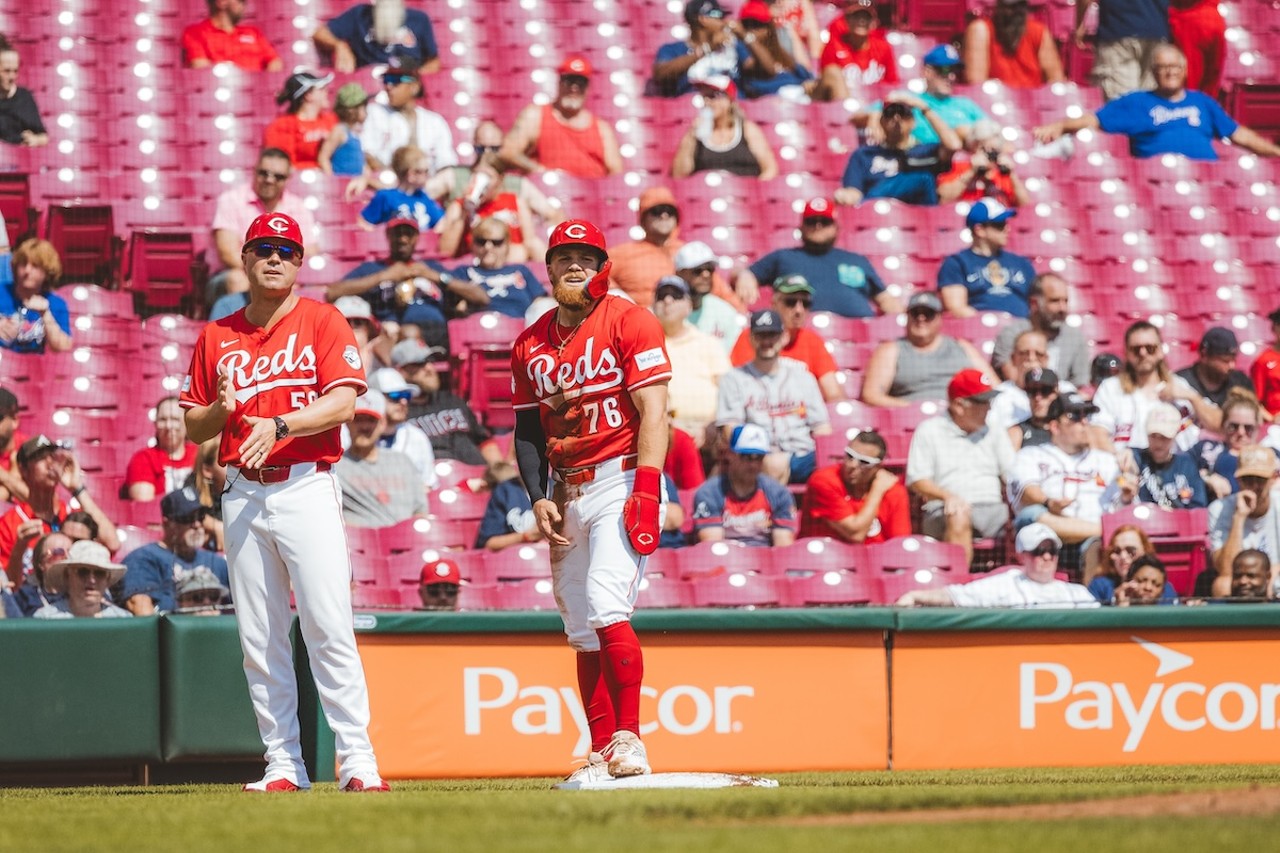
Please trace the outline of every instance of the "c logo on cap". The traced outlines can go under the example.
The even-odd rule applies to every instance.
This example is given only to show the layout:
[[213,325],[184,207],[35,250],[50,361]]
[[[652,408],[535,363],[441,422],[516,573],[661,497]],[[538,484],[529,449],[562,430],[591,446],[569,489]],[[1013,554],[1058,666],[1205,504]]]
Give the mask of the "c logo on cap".
[[289,221],[281,217],[277,216],[268,220],[266,225],[277,233],[283,233],[289,230]]
[[564,232],[567,237],[577,240],[584,239],[587,235],[587,231],[584,225],[579,223],[575,223],[567,227]]

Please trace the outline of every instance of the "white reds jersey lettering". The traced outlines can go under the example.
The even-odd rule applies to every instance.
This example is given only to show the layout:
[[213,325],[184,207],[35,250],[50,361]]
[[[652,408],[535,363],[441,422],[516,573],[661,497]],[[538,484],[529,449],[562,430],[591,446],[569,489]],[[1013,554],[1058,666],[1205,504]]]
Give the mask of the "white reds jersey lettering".
[[646,385],[668,381],[672,373],[661,326],[651,313],[626,300],[607,295],[575,331],[555,327],[557,311],[549,311],[521,334],[512,351],[513,405],[518,410],[538,409],[548,444],[548,458],[555,468],[578,468],[637,453],[638,417],[630,392]]
[[[224,465],[240,465],[238,449],[252,431],[247,416],[268,418],[298,410],[339,385],[350,385],[360,394],[366,389],[364,371],[350,326],[334,306],[302,298],[295,307],[269,331],[252,325],[245,318],[243,310],[206,326],[197,343],[188,375],[184,381],[179,404],[185,408],[210,405],[217,397],[219,371],[227,372],[237,403],[223,431],[219,457]],[[272,466],[321,461],[335,462],[341,455],[340,431],[337,427],[313,436],[291,436],[277,443],[265,464]]]

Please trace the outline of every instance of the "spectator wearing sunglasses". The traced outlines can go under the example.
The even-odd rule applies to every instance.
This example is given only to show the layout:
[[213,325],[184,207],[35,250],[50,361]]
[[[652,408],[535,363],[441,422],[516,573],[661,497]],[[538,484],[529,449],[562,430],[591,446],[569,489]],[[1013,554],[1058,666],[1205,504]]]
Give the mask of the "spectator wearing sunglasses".
[[770,282],[792,274],[802,275],[814,289],[812,310],[825,311],[853,318],[875,317],[877,310],[885,314],[898,314],[902,309],[898,299],[887,291],[879,275],[865,256],[836,246],[839,230],[835,217],[835,206],[832,200],[820,197],[809,200],[802,212],[800,227],[801,245],[773,250],[751,265],[750,270],[758,281]]
[[198,567],[189,572],[182,573],[177,583],[177,604],[176,613],[185,615],[216,616],[229,611],[223,609],[223,602],[229,595],[229,590],[212,571],[203,567]]
[[[713,292],[720,265],[720,257],[704,242],[692,241],[684,244],[674,255],[675,274],[688,285],[692,309],[688,319],[694,326],[714,339],[722,346],[726,354],[732,350],[743,326],[743,316],[736,306]],[[751,276],[750,271],[743,271],[745,276]],[[615,258],[617,250],[613,250]]]
[[[780,356],[803,362],[817,381],[826,401],[831,402],[845,399],[845,394],[837,375],[837,366],[822,337],[815,331],[806,326],[812,310],[814,289],[802,275],[795,274],[779,278],[773,285],[772,307],[783,319],[783,344]],[[743,330],[729,356],[734,366],[741,366],[755,358],[749,332]]]
[[[483,119],[476,123],[471,144],[474,160],[468,165],[459,164],[439,171],[427,183],[427,192],[447,209],[449,204],[466,196],[475,187],[471,177],[482,161],[493,161],[497,156],[505,134],[500,125],[492,119]],[[565,218],[562,208],[553,205],[536,184],[520,175],[507,171],[502,174],[502,191],[513,193],[533,214],[541,219],[549,230]]]
[[1236,336],[1230,329],[1218,326],[1208,329],[1202,337],[1197,349],[1198,357],[1194,363],[1175,373],[1197,393],[1188,397],[1188,402],[1193,406],[1196,422],[1201,428],[1216,432],[1220,430],[1223,420],[1221,408],[1230,392],[1239,388],[1253,394],[1255,389],[1249,376],[1236,368],[1239,346]]
[[653,62],[651,79],[646,86],[646,95],[662,97],[678,97],[691,93],[693,86],[691,80],[722,74],[736,80],[740,75],[740,71],[751,59],[751,52],[745,42],[735,36],[726,10],[719,0],[689,0],[684,4],[683,17],[689,31],[688,39],[660,45]]
[[1014,450],[1048,443],[1052,439],[1048,429],[1048,412],[1052,403],[1058,396],[1061,383],[1055,372],[1049,369],[1037,367],[1029,370],[1024,374],[1022,387],[1028,401],[1029,415],[1008,429],[1011,444]]
[[13,598],[19,616],[30,616],[40,609],[63,595],[62,591],[50,586],[47,579],[46,570],[52,563],[66,559],[74,540],[64,532],[58,531],[42,536],[31,549],[31,563],[32,571],[25,576],[22,583],[13,590]]
[[423,70],[413,61],[397,59],[388,65],[381,78],[382,91],[366,104],[367,113],[361,136],[362,146],[374,172],[388,167],[395,151],[406,145],[414,144],[427,155],[427,166],[430,175],[458,163],[449,122],[442,116],[418,104],[425,91],[419,77]]
[[[210,321],[228,316],[247,304],[249,283],[243,264],[242,253],[243,238],[252,222],[263,213],[285,213],[297,221],[309,248],[319,245],[314,217],[301,198],[287,191],[286,187],[292,174],[292,165],[288,154],[277,148],[265,148],[259,154],[249,183],[235,185],[218,196],[212,223],[212,246],[208,259],[212,273],[205,291],[206,304],[211,306]],[[230,298],[224,303],[219,299],[225,294]],[[309,254],[317,254],[317,249],[311,248]]]
[[[899,90],[888,97],[881,114],[882,142],[863,144],[850,155],[842,180],[842,187],[835,192],[836,203],[855,206],[867,199],[888,198],[915,205],[938,205],[937,176],[949,170],[952,156],[963,147],[959,135],[940,118],[936,110],[909,92]],[[923,115],[940,141],[929,143],[919,142],[914,136],[916,109]]]
[[504,181],[505,168],[495,155],[485,155],[473,169],[472,181],[463,196],[451,204],[440,227],[439,252],[448,257],[458,257],[479,251],[473,239],[474,230],[482,221],[493,219],[505,224],[507,231],[505,237],[506,259],[513,263],[540,261],[545,257],[545,243],[535,226],[532,211],[517,194],[508,190]]
[[971,246],[944,259],[937,276],[937,285],[946,309],[953,317],[973,317],[980,311],[1001,311],[1020,318],[1029,317],[1029,295],[1036,273],[1030,260],[1007,250],[1009,222],[1018,212],[988,197],[975,202],[965,218],[972,237]]
[[1149,412],[1145,423],[1148,445],[1145,449],[1128,448],[1130,458],[1122,463],[1126,471],[1122,488],[1122,501],[1127,504],[1135,502],[1154,504],[1166,509],[1198,508],[1207,506],[1206,489],[1195,459],[1190,453],[1176,451],[1175,440],[1184,427],[1184,418],[1177,408],[1167,403],[1160,403]]
[[[1173,374],[1165,358],[1161,333],[1156,326],[1144,320],[1131,324],[1126,330],[1124,338],[1125,358],[1121,373],[1099,382],[1092,401],[1099,411],[1091,420],[1094,445],[1102,448],[1147,447],[1147,437],[1143,426],[1150,411],[1160,402],[1186,401],[1199,395],[1183,380]],[[1196,435],[1185,432],[1179,441],[1194,442]]]
[[[936,111],[944,124],[956,130],[964,138],[973,123],[987,116],[974,101],[964,96],[954,94],[955,85],[962,70],[962,61],[959,53],[950,43],[934,47],[923,56],[921,77],[926,87],[919,97],[921,102]],[[854,114],[851,120],[854,125],[862,129],[867,143],[878,144],[884,140],[884,130],[881,123],[883,104],[877,101],[870,106]],[[921,109],[915,111],[915,136],[918,143],[925,144],[939,143],[940,138]]]
[[[440,484],[435,469],[435,458],[430,439],[422,430],[407,425],[410,403],[414,395],[414,389],[394,367],[380,368],[370,374],[370,388],[380,392],[385,399],[385,417],[382,431],[377,443],[379,448],[395,451],[409,457],[419,474],[425,491],[433,490]],[[349,444],[349,439],[344,444],[344,450]]]
[[37,619],[106,618],[131,617],[130,612],[110,603],[107,590],[125,574],[125,566],[111,562],[110,553],[102,544],[88,540],[73,543],[65,559],[53,562],[45,568],[48,585],[64,592],[64,596],[40,608],[32,616]]
[[[668,385],[668,410],[676,433],[685,433],[687,441],[699,448],[705,444],[708,428],[715,420],[719,380],[732,366],[721,345],[687,320],[691,310],[690,291],[686,281],[678,276],[666,276],[658,282],[653,312],[662,326],[673,375]],[[692,479],[694,487],[702,482],[702,463],[698,461],[687,471],[675,471],[683,489]],[[672,443],[668,456],[669,464],[676,455],[676,444],[686,444],[678,439]],[[691,455],[696,461],[696,448]]]
[[1050,406],[1048,428],[1052,439],[1046,444],[1024,448],[1017,453],[1008,491],[1010,503],[1017,509],[1016,527],[1038,522],[1051,528],[1068,547],[1063,560],[1074,569],[1080,567],[1084,561],[1096,562],[1098,556],[1091,547],[1101,536],[1101,516],[1119,507],[1121,500],[1121,473],[1115,454],[1091,448],[1087,419],[1098,410],[1095,406],[1077,393],[1060,394]]
[[133,615],[144,616],[156,613],[173,613],[177,607],[177,586],[180,576],[200,568],[208,570],[225,586],[229,586],[228,566],[224,557],[205,548],[209,535],[204,524],[207,512],[194,488],[184,487],[166,494],[160,501],[163,533],[161,541],[147,544],[129,553],[124,560],[124,570],[119,599]]
[[1235,476],[1241,448],[1263,441],[1265,418],[1259,402],[1245,390],[1235,390],[1229,394],[1223,404],[1223,423],[1220,433],[1222,438],[1212,437],[1204,438],[1193,446],[1191,451],[1208,491],[1209,499],[1221,498],[1239,491],[1239,482]]
[[949,585],[940,589],[917,590],[906,593],[896,603],[902,606],[1039,609],[1097,608],[1100,604],[1083,585],[1056,579],[1062,542],[1054,531],[1045,525],[1037,523],[1023,528],[1017,535],[1015,545],[1020,565],[965,584]]
[[319,27],[311,36],[321,54],[331,54],[335,71],[348,73],[362,67],[407,59],[421,65],[423,73],[435,73],[441,65],[431,20],[425,12],[405,7],[403,0],[377,0],[376,2],[355,4]]
[[[989,422],[992,427],[1008,431],[1011,427],[1029,418],[1032,412],[1032,404],[1026,385],[1029,380],[1037,387],[1059,382],[1057,374],[1049,370],[1046,376],[1047,343],[1043,334],[1029,329],[1017,337],[1010,358],[1014,364],[1017,380],[1006,380],[997,386],[999,393],[992,404]],[[1063,392],[1076,390],[1069,383],[1060,387]]]
[[[474,259],[472,265],[456,268],[452,275],[467,281],[484,290],[490,301],[484,310],[493,311],[519,319],[523,318],[535,299],[546,295],[546,289],[529,267],[522,263],[511,263],[510,227],[499,219],[491,217],[480,221],[471,231],[471,242]],[[446,301],[447,312],[451,317],[464,316],[480,310],[462,300]]]
[[696,173],[715,171],[725,172],[739,176],[771,180],[778,175],[777,161],[759,125],[747,117],[735,100],[737,92],[736,85],[728,76],[718,75],[696,81],[696,87],[701,103],[693,120],[681,139],[673,156],[670,172],[675,179],[686,178]]
[[898,477],[883,467],[887,446],[882,436],[874,430],[864,430],[854,436],[846,447],[842,461],[818,469],[809,480],[803,500],[800,534],[801,538],[830,536],[849,543],[875,543],[911,534],[909,493]]

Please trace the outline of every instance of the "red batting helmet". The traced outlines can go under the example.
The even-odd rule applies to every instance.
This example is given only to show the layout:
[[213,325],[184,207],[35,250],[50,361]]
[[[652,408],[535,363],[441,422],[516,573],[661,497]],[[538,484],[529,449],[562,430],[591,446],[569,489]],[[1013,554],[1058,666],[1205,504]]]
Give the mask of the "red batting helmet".
[[588,221],[580,219],[569,219],[557,226],[550,235],[547,252],[548,256],[558,247],[573,245],[583,245],[591,247],[599,251],[603,260],[608,258],[605,237],[598,227]]
[[292,245],[301,253],[304,249],[301,230],[296,220],[286,214],[280,213],[267,213],[259,216],[253,221],[246,233],[242,251],[246,251],[254,244],[260,241],[269,240]]

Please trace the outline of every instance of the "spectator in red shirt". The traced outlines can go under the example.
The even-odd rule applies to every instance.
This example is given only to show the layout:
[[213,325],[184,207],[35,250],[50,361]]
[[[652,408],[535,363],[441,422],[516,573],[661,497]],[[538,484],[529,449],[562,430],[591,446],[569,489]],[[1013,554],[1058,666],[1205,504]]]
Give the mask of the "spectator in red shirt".
[[28,494],[26,484],[22,479],[16,461],[17,450],[26,439],[19,431],[19,401],[12,391],[0,387],[0,500],[24,500]]
[[[780,356],[797,360],[805,364],[816,379],[826,401],[832,403],[846,398],[837,376],[837,367],[821,336],[806,326],[812,305],[814,289],[805,277],[799,274],[791,274],[777,279],[774,284],[771,308],[782,317],[784,326],[784,340]],[[749,332],[745,329],[738,338],[730,355],[733,366],[742,366],[751,361],[755,355]]]
[[328,85],[333,81],[333,75],[318,76],[302,70],[290,76],[276,99],[278,104],[287,104],[287,114],[278,117],[266,127],[263,148],[272,148],[284,151],[295,169],[311,169],[319,167],[318,157],[320,149],[338,122],[337,116],[330,108]]
[[874,0],[848,0],[841,15],[828,28],[829,37],[819,63],[821,71],[820,88],[830,99],[841,100],[848,97],[850,88],[880,83],[899,83],[896,61],[892,48],[880,30],[874,30]]
[[209,17],[184,29],[181,40],[184,65],[189,68],[202,68],[227,61],[246,71],[282,71],[283,64],[275,49],[258,28],[240,23],[245,11],[246,0],[206,0]]
[[127,498],[133,501],[151,501],[177,490],[184,485],[194,469],[198,447],[187,439],[185,421],[176,396],[160,399],[155,408],[155,445],[142,448],[133,455],[127,466],[124,488]]
[[1054,38],[1044,23],[1028,14],[1028,0],[998,0],[989,17],[975,17],[966,28],[962,50],[964,71],[968,84],[978,84],[990,79],[999,80],[1007,86],[1018,88],[1033,88],[1065,80],[1065,74]]
[[1169,0],[1169,26],[1171,41],[1185,53],[1187,64],[1187,87],[1200,91],[1215,99],[1219,97],[1226,54],[1226,24],[1218,5],[1218,0]]
[[875,543],[911,534],[909,493],[896,475],[881,466],[888,447],[879,432],[869,430],[860,432],[849,441],[843,461],[817,470],[809,480],[803,501],[800,537],[830,536],[849,543]]
[[938,200],[940,204],[948,204],[958,201],[976,201],[982,198],[994,198],[1010,209],[1028,204],[1030,197],[1021,178],[1016,173],[1013,144],[1003,138],[999,124],[985,117],[974,122],[965,141],[963,150],[953,156],[950,171],[939,175],[937,179]]
[[1269,417],[1274,420],[1280,413],[1280,308],[1271,312],[1268,317],[1272,325],[1273,341],[1267,349],[1260,353],[1250,369],[1250,377],[1260,402]]

